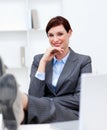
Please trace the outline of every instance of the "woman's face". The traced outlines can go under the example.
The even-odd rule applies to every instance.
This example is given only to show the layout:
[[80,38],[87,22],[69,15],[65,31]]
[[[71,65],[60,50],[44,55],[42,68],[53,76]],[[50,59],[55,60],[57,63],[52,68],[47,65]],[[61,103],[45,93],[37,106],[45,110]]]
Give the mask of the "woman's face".
[[68,33],[63,26],[64,25],[59,25],[55,27],[53,27],[48,31],[48,35],[49,41],[51,45],[51,46],[56,47],[60,47],[64,49],[64,50],[68,48],[69,44],[69,39],[71,35],[71,34],[72,33],[70,29]]

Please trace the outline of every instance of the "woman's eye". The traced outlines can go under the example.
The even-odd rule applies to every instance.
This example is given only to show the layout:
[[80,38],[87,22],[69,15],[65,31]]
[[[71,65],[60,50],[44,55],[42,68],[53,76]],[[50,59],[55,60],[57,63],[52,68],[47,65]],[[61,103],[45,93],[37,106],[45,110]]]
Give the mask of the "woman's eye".
[[48,37],[53,37],[53,35],[52,34],[48,34]]
[[56,33],[58,34],[53,35],[55,34],[48,34],[48,37],[60,36],[64,35],[62,34],[64,33]]
[[56,35],[61,36],[63,35],[63,33],[59,33]]

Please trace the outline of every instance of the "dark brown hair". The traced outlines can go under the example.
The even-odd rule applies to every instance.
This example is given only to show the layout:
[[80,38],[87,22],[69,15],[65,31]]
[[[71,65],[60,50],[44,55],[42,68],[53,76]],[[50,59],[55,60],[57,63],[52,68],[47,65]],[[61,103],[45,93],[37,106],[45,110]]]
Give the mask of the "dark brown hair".
[[51,28],[59,25],[63,25],[63,26],[67,32],[70,30],[72,31],[72,29],[68,20],[65,18],[61,16],[55,16],[57,17],[53,17],[48,23],[46,27],[46,32],[48,35],[48,32]]

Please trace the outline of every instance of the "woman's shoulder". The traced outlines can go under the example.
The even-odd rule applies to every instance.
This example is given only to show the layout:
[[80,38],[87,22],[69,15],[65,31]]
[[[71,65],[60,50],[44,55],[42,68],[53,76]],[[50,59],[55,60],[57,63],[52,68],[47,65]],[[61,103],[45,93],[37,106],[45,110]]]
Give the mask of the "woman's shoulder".
[[86,54],[79,53],[71,49],[70,59],[73,59],[73,61],[78,61],[78,63],[82,64],[91,63],[92,61],[91,56],[90,56]]
[[91,56],[89,55],[80,53],[75,51],[71,49],[71,57],[72,55],[76,58],[78,58],[82,60],[83,59],[91,59]]
[[41,59],[43,55],[43,53],[39,54],[37,54],[34,56],[34,60]]

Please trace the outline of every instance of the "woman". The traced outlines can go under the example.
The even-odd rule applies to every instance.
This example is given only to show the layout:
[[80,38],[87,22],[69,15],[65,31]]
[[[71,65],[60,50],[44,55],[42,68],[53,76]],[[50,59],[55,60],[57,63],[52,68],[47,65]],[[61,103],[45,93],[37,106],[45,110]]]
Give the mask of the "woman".
[[82,73],[87,73],[91,72],[91,58],[88,56],[78,54],[73,51],[69,46],[69,39],[72,35],[72,30],[68,20],[61,16],[57,16],[57,17],[52,18],[47,25],[46,30],[47,36],[49,40],[49,42],[51,46],[46,50],[45,54],[35,55],[31,70],[31,79],[29,91],[28,108],[28,122],[31,123],[43,123],[61,121],[73,120],[77,120],[79,115],[79,111],[80,89],[80,78]]
[[91,58],[88,56],[76,53],[69,46],[69,39],[72,35],[72,29],[68,21],[68,20],[61,16],[56,16],[49,21],[46,27],[46,33],[49,40],[49,42],[51,46],[47,48],[45,53],[34,56],[34,59],[32,64],[30,77],[31,77],[29,90],[29,94],[28,95],[24,94],[22,94],[22,100],[23,108],[26,114],[25,113],[26,120],[27,118],[27,123],[44,123],[57,122],[62,121],[75,120],[79,119],[79,113],[80,91],[80,83],[81,75],[84,73],[89,73],[92,71],[91,64]]

